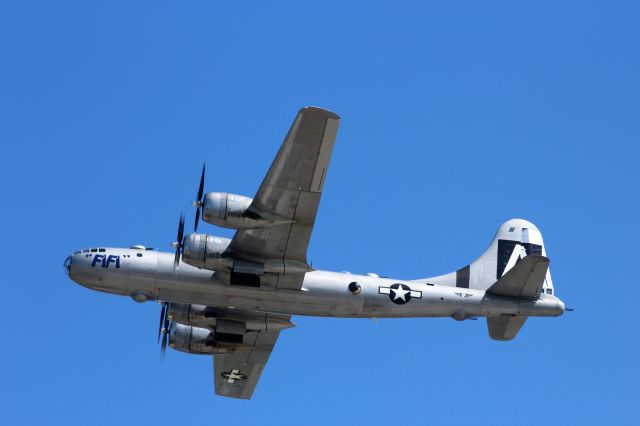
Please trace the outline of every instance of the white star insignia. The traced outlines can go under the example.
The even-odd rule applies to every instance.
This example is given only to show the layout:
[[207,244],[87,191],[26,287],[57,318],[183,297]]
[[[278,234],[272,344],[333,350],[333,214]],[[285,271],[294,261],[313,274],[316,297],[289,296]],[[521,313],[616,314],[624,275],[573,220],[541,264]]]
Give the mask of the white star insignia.
[[411,292],[408,290],[404,290],[400,285],[397,289],[391,288],[391,290],[394,294],[394,296],[393,300],[401,299],[402,300],[406,302],[406,295]]

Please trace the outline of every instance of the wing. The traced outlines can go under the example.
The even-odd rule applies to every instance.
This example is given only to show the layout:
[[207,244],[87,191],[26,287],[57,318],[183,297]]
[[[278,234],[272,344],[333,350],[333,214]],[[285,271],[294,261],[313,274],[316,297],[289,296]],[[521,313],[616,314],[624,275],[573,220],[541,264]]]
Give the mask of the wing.
[[279,330],[273,331],[263,331],[247,332],[244,337],[244,342],[248,347],[230,354],[214,355],[214,379],[215,393],[219,395],[243,399],[250,399],[278,337]]
[[[249,209],[252,213],[274,219],[275,224],[269,227],[237,231],[230,245],[230,249],[237,255],[249,259],[266,259],[282,261],[286,268],[286,260],[307,264],[306,254],[335,140],[340,119],[335,113],[315,107],[309,107],[300,110]],[[286,274],[286,270],[277,280],[274,286],[297,289],[301,288],[304,272]]]

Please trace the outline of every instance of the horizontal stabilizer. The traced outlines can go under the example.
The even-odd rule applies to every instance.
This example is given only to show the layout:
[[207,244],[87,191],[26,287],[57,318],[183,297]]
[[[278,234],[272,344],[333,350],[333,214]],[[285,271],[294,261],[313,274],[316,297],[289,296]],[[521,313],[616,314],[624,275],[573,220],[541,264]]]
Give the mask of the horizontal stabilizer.
[[490,337],[495,340],[512,340],[516,335],[525,322],[528,317],[526,316],[502,316],[494,318],[487,318],[487,323]]
[[525,257],[517,263],[493,285],[486,290],[489,293],[502,296],[523,298],[530,299],[536,299],[540,296],[549,265],[549,259],[543,256],[537,255],[530,255]]

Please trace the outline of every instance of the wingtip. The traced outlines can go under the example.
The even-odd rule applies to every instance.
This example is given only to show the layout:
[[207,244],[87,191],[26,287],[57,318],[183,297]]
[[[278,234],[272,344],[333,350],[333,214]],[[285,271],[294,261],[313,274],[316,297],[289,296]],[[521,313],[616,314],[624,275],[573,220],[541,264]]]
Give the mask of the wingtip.
[[300,109],[299,113],[314,113],[324,115],[329,117],[331,118],[338,119],[342,118],[339,115],[334,112],[320,107],[314,106],[307,106]]

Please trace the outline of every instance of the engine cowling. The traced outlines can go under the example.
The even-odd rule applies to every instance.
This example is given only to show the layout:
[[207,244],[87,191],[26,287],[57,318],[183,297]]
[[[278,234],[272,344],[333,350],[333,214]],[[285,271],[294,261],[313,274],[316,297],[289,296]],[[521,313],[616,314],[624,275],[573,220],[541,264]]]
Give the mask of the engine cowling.
[[179,324],[180,323],[172,323],[171,327],[169,343],[170,347],[183,352],[199,354],[212,354],[214,350],[214,334],[211,330]]
[[258,215],[249,211],[249,207],[253,201],[251,198],[235,194],[215,192],[211,192],[206,194],[203,201],[202,219],[209,223],[226,228],[239,229],[246,229],[266,226],[269,222],[264,220]]
[[224,256],[225,251],[230,243],[229,239],[203,234],[189,234],[184,239],[183,243],[182,260],[188,264],[196,267],[214,270],[227,269],[232,267],[233,263],[232,259]]
[[213,326],[215,325],[212,320],[212,310],[208,306],[195,304],[191,304],[171,302],[168,307],[168,312],[167,314],[170,320],[186,325],[199,326]]
[[183,352],[194,354],[221,354],[233,352],[237,347],[237,345],[216,341],[215,332],[208,329],[179,324],[179,323],[172,323],[169,339],[169,346],[174,349]]

